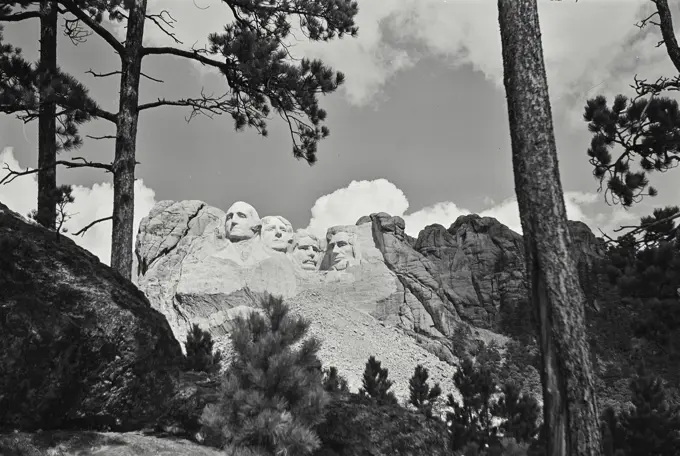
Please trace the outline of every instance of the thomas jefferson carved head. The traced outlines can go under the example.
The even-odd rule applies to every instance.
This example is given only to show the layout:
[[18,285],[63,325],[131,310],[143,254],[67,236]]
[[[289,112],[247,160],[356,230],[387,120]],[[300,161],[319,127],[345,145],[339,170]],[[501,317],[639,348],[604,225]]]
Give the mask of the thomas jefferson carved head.
[[293,244],[291,254],[293,261],[303,269],[308,271],[317,270],[321,257],[322,251],[320,238],[304,230],[298,230],[293,237]]
[[279,216],[266,216],[261,219],[261,238],[265,245],[266,245],[272,249],[281,252],[286,252],[293,240],[293,229],[291,223],[283,217]]
[[225,222],[225,230],[227,238],[233,242],[237,242],[249,239],[259,232],[261,223],[259,216],[254,208],[249,204],[241,201],[237,201],[227,211]]
[[357,253],[355,247],[355,240],[352,234],[344,231],[341,231],[336,233],[331,237],[328,248],[331,253],[331,269],[339,270],[343,270],[352,265],[358,264]]

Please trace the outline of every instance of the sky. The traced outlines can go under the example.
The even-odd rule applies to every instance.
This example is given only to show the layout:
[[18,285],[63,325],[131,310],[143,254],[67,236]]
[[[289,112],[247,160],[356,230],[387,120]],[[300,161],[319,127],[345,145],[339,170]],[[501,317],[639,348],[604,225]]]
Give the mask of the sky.
[[[267,139],[250,130],[236,132],[230,117],[199,117],[187,122],[184,108],[166,107],[141,112],[137,145],[135,228],[158,200],[201,200],[224,211],[238,199],[252,204],[260,215],[282,215],[297,228],[307,228],[323,236],[330,226],[355,223],[359,217],[380,211],[404,217],[408,234],[416,236],[423,227],[436,222],[447,227],[460,215],[471,213],[495,217],[521,234],[515,194],[496,2],[492,0],[359,0],[358,37],[311,44],[299,33],[291,39],[293,55],[320,59],[346,75],[346,83],[335,93],[322,98],[331,135],[320,143],[315,166],[294,159],[288,130],[277,116],[271,120]],[[632,95],[633,76],[652,79],[676,74],[664,47],[655,47],[661,35],[654,25],[641,30],[634,24],[648,15],[653,5],[649,0],[617,0],[559,1],[539,0],[539,13],[561,175],[568,218],[586,222],[597,235],[634,222],[657,207],[680,204],[680,180],[676,171],[649,176],[659,193],[627,210],[606,205],[586,154],[591,136],[582,117],[586,99],[602,94],[611,99],[618,93]],[[219,32],[233,17],[221,0],[149,0],[149,11],[169,10],[176,21],[173,31],[183,44],[175,44],[152,23],[146,23],[145,45],[172,45],[185,49],[206,44],[208,32]],[[200,91],[224,93],[228,88],[220,75],[202,66],[171,56],[148,56],[142,71],[164,83],[142,79],[140,102],[199,95]],[[86,70],[105,73],[116,69],[117,57],[104,41],[95,35],[76,47],[63,36],[59,43],[60,67],[82,80],[102,107],[116,112],[119,77],[95,78]],[[112,211],[111,175],[98,170],[58,169],[59,183],[75,185],[72,217],[66,225],[72,233]],[[37,166],[37,127],[3,115],[0,120],[0,160],[14,169]],[[32,175],[0,187],[0,201],[24,215],[36,206],[37,182]],[[6,25],[5,40],[22,48],[29,59],[38,58],[38,25],[37,21]],[[110,252],[110,222],[104,222],[75,240],[108,264]],[[86,140],[81,150],[63,157],[82,156],[94,161],[109,162],[113,159],[113,140]],[[100,119],[87,125],[81,133],[96,136],[114,133],[112,124]],[[676,28],[680,14],[678,3],[670,2]],[[120,25],[106,25],[121,37]]]

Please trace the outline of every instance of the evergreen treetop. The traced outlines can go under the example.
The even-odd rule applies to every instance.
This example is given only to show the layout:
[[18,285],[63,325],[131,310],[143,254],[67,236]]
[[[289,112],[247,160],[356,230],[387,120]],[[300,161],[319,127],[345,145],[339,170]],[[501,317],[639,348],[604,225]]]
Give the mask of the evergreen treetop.
[[365,397],[369,397],[375,400],[380,404],[387,403],[397,403],[396,397],[392,391],[389,391],[393,383],[388,377],[388,368],[381,368],[381,362],[377,360],[374,356],[370,356],[366,364],[364,372],[362,382],[363,387],[359,390],[359,394]]

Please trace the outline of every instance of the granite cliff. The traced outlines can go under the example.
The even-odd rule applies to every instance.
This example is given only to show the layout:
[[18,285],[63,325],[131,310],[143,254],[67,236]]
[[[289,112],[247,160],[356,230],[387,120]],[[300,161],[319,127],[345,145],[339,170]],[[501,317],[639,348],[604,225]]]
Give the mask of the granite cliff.
[[[225,212],[199,201],[162,201],[142,220],[136,242],[136,282],[153,306],[166,316],[177,339],[183,342],[190,324],[197,323],[217,338],[219,345],[228,350],[227,335],[234,317],[256,307],[258,296],[265,292],[283,295],[294,309],[313,321],[311,332],[325,341],[320,355],[324,364],[337,365],[354,390],[358,389],[365,359],[374,354],[389,369],[399,396],[404,397],[408,390],[408,378],[417,363],[425,364],[447,391],[456,360],[453,334],[462,327],[475,339],[503,341],[513,321],[529,312],[522,237],[491,217],[461,216],[447,229],[440,225],[427,226],[416,239],[406,235],[404,220],[382,212],[361,217],[355,225],[329,227],[325,239],[315,239],[303,230],[294,231],[284,218],[277,228],[272,216],[260,219],[255,209],[240,201]],[[587,272],[590,265],[604,254],[602,243],[581,222],[570,222],[580,269]]]

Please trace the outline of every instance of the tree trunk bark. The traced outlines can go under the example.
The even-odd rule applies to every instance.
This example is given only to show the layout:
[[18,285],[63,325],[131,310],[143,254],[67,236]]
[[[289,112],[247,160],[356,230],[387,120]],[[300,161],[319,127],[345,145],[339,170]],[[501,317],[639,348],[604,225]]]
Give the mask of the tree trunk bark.
[[114,179],[114,191],[111,256],[111,267],[127,279],[131,279],[133,256],[134,193],[136,157],[136,141],[138,122],[139,85],[141,74],[142,48],[147,0],[133,0],[131,4],[127,25],[127,31],[125,45],[125,55],[121,56],[122,67],[115,153],[113,168]]
[[38,196],[36,221],[43,226],[51,229],[55,229],[57,212],[56,207],[56,157],[57,153],[56,136],[56,104],[48,99],[52,98],[52,85],[57,66],[57,32],[58,11],[56,2],[49,0],[43,0],[41,4],[40,29],[40,58],[39,67],[41,71],[40,77],[39,96],[40,101],[38,121]]
[[536,0],[498,0],[504,71],[504,81],[507,99],[516,191],[524,237],[528,273],[531,280],[532,301],[538,316],[543,366],[544,423],[547,439],[547,454],[551,456],[595,456],[601,454],[601,441],[591,362],[584,324],[584,296],[578,281],[577,265],[570,253],[571,237],[568,228],[559,170],[541,40]]

